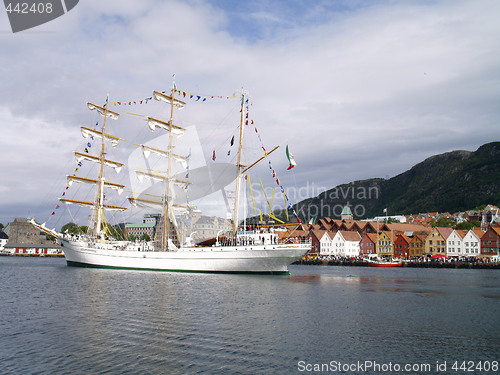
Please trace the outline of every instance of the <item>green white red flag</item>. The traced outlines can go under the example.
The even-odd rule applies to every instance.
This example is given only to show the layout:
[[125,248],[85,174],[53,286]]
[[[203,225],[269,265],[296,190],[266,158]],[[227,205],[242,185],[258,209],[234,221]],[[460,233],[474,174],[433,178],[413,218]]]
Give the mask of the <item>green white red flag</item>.
[[286,155],[288,159],[289,163],[289,167],[286,169],[289,170],[293,168],[297,165],[293,156],[289,151],[288,144],[286,147]]

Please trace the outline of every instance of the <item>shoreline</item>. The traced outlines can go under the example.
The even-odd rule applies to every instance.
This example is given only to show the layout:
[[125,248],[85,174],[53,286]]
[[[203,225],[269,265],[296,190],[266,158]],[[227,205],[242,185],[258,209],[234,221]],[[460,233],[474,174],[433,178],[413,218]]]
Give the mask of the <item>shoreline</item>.
[[[397,268],[403,267],[414,268],[437,268],[472,269],[500,269],[500,263],[496,262],[487,263],[485,262],[477,262],[455,261],[451,262],[429,261],[403,261],[403,265]],[[350,260],[327,260],[311,259],[309,260],[303,260],[293,263],[295,265],[312,265],[335,266],[351,266],[368,267],[367,263],[361,260],[356,259]]]
[[50,258],[64,258],[64,254],[29,254],[17,253],[13,254],[9,253],[0,253],[0,256],[13,257],[31,257]]

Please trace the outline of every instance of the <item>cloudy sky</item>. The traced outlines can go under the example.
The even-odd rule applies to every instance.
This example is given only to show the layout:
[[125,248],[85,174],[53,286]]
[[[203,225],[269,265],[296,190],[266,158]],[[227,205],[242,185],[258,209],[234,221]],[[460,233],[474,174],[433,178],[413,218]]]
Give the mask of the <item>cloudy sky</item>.
[[[64,16],[36,28],[12,34],[6,12],[0,12],[0,69],[2,76],[0,95],[0,223],[6,224],[16,217],[34,216],[40,221],[59,226],[68,221],[60,215],[50,215],[66,185],[65,176],[75,168],[72,151],[80,150],[86,141],[79,135],[79,126],[94,124],[96,117],[84,106],[87,101],[102,104],[107,93],[112,101],[148,98],[153,90],[169,90],[174,73],[179,90],[204,96],[231,95],[244,87],[251,95],[251,113],[267,146],[281,145],[274,165],[283,184],[301,192],[303,198],[339,184],[366,178],[395,176],[431,155],[459,149],[474,151],[482,144],[499,140],[500,104],[500,22],[500,2],[493,0],[379,0],[265,0],[243,1],[221,0],[84,0]],[[194,103],[183,121],[192,121],[203,136],[203,125],[219,125],[238,101],[211,104]],[[129,124],[134,117],[125,112],[144,114],[144,105],[114,107]],[[298,164],[292,171],[288,171],[283,149],[288,144]],[[226,136],[233,131],[230,120]],[[211,145],[203,151],[210,157]]]

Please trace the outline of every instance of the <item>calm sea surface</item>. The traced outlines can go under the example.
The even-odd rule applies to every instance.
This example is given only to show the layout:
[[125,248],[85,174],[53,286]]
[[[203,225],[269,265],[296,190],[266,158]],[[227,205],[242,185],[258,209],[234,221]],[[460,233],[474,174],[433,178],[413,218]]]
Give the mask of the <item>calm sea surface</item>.
[[[67,267],[64,259],[0,257],[0,374],[205,374],[384,373],[461,373],[492,374],[500,371],[453,370],[454,361],[491,366],[500,359],[500,270],[409,269],[403,268],[382,269],[359,267],[291,266],[289,276],[195,274],[88,269]],[[362,367],[371,363],[379,368]]]

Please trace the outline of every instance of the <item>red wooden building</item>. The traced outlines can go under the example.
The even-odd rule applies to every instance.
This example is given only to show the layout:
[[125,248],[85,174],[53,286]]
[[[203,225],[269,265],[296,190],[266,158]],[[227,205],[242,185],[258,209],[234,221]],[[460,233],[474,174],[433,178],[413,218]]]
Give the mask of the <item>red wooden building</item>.
[[493,256],[498,256],[500,253],[500,225],[490,226],[481,238],[481,255],[490,257]]

